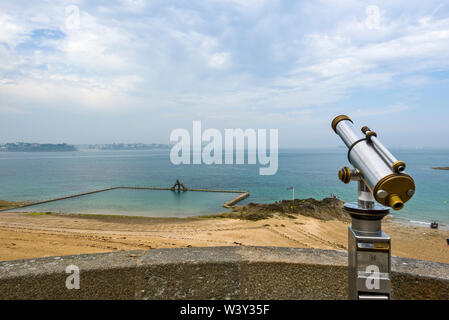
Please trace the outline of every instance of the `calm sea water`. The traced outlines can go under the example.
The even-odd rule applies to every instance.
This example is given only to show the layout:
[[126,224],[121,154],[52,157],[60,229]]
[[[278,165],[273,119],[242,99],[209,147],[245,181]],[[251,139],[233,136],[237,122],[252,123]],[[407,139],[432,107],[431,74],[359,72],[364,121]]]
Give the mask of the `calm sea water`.
[[[259,165],[186,165],[176,166],[170,163],[168,151],[84,151],[57,153],[10,153],[0,152],[0,199],[9,200],[40,200],[119,185],[150,186],[164,187],[172,185],[176,179],[180,179],[186,186],[194,188],[204,188],[248,190],[252,195],[243,202],[270,202],[283,199],[290,199],[293,193],[286,189],[290,186],[295,186],[295,197],[301,198],[311,197],[321,199],[335,193],[344,201],[356,201],[356,184],[345,185],[337,179],[337,171],[342,167],[348,165],[345,148],[323,150],[310,149],[287,150],[279,150],[279,170],[275,176],[259,176]],[[167,191],[116,190],[28,208],[27,211],[53,211],[87,213],[117,213],[133,215],[164,216],[190,216],[226,211],[220,206],[235,195],[229,194],[205,193],[190,192],[178,194]],[[445,225],[449,225],[449,171],[441,171],[430,169],[435,166],[449,166],[449,150],[392,150],[396,156],[407,163],[407,172],[414,177],[417,187],[416,195],[406,205],[405,209],[392,213],[397,219],[429,222],[435,220]]]

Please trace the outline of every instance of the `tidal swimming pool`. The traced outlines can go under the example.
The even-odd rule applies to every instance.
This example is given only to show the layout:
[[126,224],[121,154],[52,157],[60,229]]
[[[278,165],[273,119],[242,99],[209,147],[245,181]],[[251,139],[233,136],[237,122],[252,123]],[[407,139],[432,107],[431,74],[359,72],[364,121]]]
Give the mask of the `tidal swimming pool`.
[[176,192],[165,190],[119,189],[107,191],[46,203],[16,209],[9,211],[30,212],[78,213],[83,214],[102,214],[140,216],[157,217],[184,217],[213,214],[228,211],[227,209],[223,208],[223,204],[237,196],[237,193],[205,192],[190,191],[184,192]]

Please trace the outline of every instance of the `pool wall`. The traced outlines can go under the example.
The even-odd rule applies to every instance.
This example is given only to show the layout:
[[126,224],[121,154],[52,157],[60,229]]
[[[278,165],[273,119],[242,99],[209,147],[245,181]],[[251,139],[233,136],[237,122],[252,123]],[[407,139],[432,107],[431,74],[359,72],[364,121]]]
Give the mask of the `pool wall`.
[[86,192],[74,194],[66,196],[60,197],[39,201],[32,202],[21,205],[20,206],[10,207],[4,209],[0,209],[0,212],[15,209],[29,207],[37,205],[69,199],[75,198],[97,193],[120,189],[150,190],[178,192],[202,192],[225,193],[238,193],[239,195],[223,204],[223,207],[229,209],[234,205],[248,197],[250,195],[248,191],[228,190],[201,189],[188,188],[184,191],[174,191],[173,188],[155,187],[149,187],[127,186],[116,186],[107,188],[94,190]]

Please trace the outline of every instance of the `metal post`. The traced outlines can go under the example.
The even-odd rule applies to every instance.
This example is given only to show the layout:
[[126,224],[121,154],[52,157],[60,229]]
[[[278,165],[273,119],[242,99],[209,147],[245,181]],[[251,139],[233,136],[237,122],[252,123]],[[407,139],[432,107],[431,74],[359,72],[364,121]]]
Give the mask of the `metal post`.
[[387,300],[390,298],[391,285],[390,277],[391,265],[391,244],[390,237],[381,230],[381,219],[390,212],[387,207],[377,205],[374,201],[374,197],[362,179],[359,179],[358,198],[358,203],[345,203],[345,210],[352,216],[352,224],[348,229],[348,279],[349,299],[356,300]]

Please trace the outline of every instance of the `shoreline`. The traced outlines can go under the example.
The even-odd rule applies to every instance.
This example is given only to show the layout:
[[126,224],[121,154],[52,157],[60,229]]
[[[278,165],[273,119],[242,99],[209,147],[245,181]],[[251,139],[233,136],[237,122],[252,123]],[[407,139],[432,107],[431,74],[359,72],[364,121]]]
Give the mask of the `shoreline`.
[[[138,216],[77,214],[70,213],[34,214],[19,212],[2,212],[0,223],[0,260],[13,260],[54,256],[140,249],[173,248],[215,246],[276,246],[343,250],[347,250],[347,229],[349,222],[335,219],[325,220],[300,215],[293,217],[274,215],[266,219],[252,220],[224,217],[155,218]],[[397,256],[437,262],[449,263],[449,248],[445,239],[449,237],[448,231],[417,226],[408,226],[392,219],[387,219],[383,224],[383,229],[392,239],[392,254]]]
[[[288,200],[280,200],[273,203],[249,203],[245,205],[238,205],[236,204],[249,196],[249,191],[223,190],[214,190],[192,189],[190,191],[216,192],[235,193],[239,193],[236,197],[224,203],[222,207],[229,210],[224,212],[216,212],[203,213],[199,215],[171,216],[167,215],[167,211],[134,211],[126,213],[116,211],[106,210],[102,213],[98,210],[81,212],[59,211],[52,211],[53,214],[68,214],[91,215],[111,215],[135,217],[143,217],[156,218],[160,217],[175,218],[193,218],[197,217],[202,218],[224,216],[224,217],[232,215],[236,211],[235,209],[248,207],[248,205],[253,205],[262,207],[284,202],[289,204],[296,201],[302,202],[311,200],[321,202],[326,199],[331,198],[324,198],[320,201],[313,198]],[[429,227],[432,222],[437,222],[440,230],[449,231],[449,221],[442,222],[438,219],[426,221],[424,217],[421,221],[419,217],[395,217],[390,209],[390,214],[384,219],[391,219],[402,225],[409,226]],[[41,203],[60,201],[57,199],[49,199],[51,200],[31,201],[14,201],[0,200],[0,214],[4,212],[10,212],[10,210],[16,210],[24,208],[28,208]],[[80,194],[75,194],[67,196],[63,196],[62,199],[81,196],[86,194],[102,192],[107,190],[135,188],[138,189],[153,189],[158,190],[160,189],[169,190],[169,188],[146,187],[134,187],[118,186],[104,189],[91,191]],[[16,212],[22,212],[31,213],[40,211],[29,211],[25,209],[27,211],[13,211]],[[325,207],[323,209],[329,209]]]
[[[428,222],[416,220],[411,220],[403,218],[387,217],[389,219],[391,219],[391,222],[406,226],[423,228],[424,229],[431,229],[430,226],[431,222]],[[449,231],[449,225],[445,224],[446,223],[441,223],[437,221],[438,225],[438,230],[447,231]]]
[[[183,216],[159,216],[139,215],[145,212],[140,212],[135,215],[130,215],[119,212],[108,211],[108,213],[101,213],[63,212],[46,212],[24,211],[14,211],[14,212],[32,215],[64,215],[94,217],[114,217],[121,218],[166,219],[225,219],[233,211],[229,211],[218,213],[209,213],[201,215]],[[428,222],[395,217],[390,214],[385,217],[382,221],[382,223],[388,222],[408,227],[417,227],[425,229],[430,229],[431,222]],[[449,231],[449,225],[447,224],[438,222],[438,230]],[[231,218],[235,220],[240,218]],[[12,211],[4,211],[8,213]]]
[[[61,211],[55,212],[51,211],[47,212],[33,211],[8,211],[10,210],[23,209],[20,207],[15,208],[4,208],[4,212],[0,210],[0,214],[15,212],[33,215],[34,214],[64,215],[95,216],[102,216],[138,218],[161,219],[167,218],[168,219],[188,219],[197,218],[202,219],[213,218],[223,218],[233,211],[228,211],[216,213],[211,212],[200,215],[184,216],[160,216],[144,215],[146,212],[136,212],[132,214],[125,214],[122,212],[107,211],[107,213],[99,213],[99,211],[91,212],[77,212]],[[430,228],[431,221],[427,222],[418,220],[412,220],[409,218],[398,218],[391,215],[391,213],[384,218],[383,222],[387,221],[406,226],[426,228]],[[437,221],[439,230],[449,231],[449,224],[444,223]],[[165,211],[161,211],[161,213],[165,213]],[[228,208],[232,210],[232,207]]]
[[[14,212],[32,216],[43,215],[65,215],[85,217],[126,218],[136,218],[160,220],[174,220],[178,219],[182,220],[197,219],[226,219],[231,211],[219,213],[214,213],[201,215],[183,216],[179,217],[175,216],[156,216],[134,215],[129,215],[118,212],[114,212],[108,211],[108,213],[87,213],[65,212],[46,212],[24,211],[14,211]],[[387,222],[407,227],[416,227],[426,229],[431,229],[430,226],[431,222],[428,222],[416,220],[411,220],[403,218],[399,218],[389,215],[388,215],[382,220],[382,224]],[[439,223],[438,230],[449,231],[449,226],[443,223]],[[4,211],[6,213],[12,213],[12,211]],[[239,218],[230,218],[233,219],[241,219]],[[7,209],[12,210],[14,209]]]

